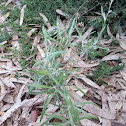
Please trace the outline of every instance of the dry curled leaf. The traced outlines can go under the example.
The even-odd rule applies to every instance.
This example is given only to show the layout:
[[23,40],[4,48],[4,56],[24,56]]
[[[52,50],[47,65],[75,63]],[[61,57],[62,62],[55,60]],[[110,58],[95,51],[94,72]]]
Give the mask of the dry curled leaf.
[[[111,112],[104,110],[100,108],[94,104],[86,104],[83,106],[84,111],[85,110],[95,115],[102,117],[106,119],[115,119],[115,115],[109,113]],[[77,102],[86,102],[88,101],[82,98],[76,93],[72,90],[71,89],[70,93],[74,98],[76,101]],[[82,107],[81,105],[78,105],[78,107]]]
[[81,40],[79,38],[78,40],[77,40],[72,43],[74,45],[76,45],[82,40],[85,40],[90,34],[93,29],[93,26],[89,27],[87,31],[83,34]]
[[37,108],[36,110],[32,110],[30,116],[30,121],[32,122],[36,122],[36,121],[38,117],[39,115],[40,117],[40,112]]
[[18,36],[17,35],[13,35],[12,38],[12,43],[11,43],[13,48],[16,48],[18,51],[20,49],[20,45],[18,41]]
[[8,78],[6,77],[7,78],[2,78],[3,83],[8,87],[15,88],[16,88],[16,87],[12,81]]
[[101,61],[114,60],[118,60],[120,58],[125,59],[126,57],[126,52],[125,52],[121,54],[118,53],[114,54],[110,54],[104,57],[103,57]]
[[39,53],[37,56],[40,54],[41,58],[38,59],[40,59],[44,57],[45,57],[45,53],[43,49],[38,45],[37,46]]
[[3,82],[0,80],[0,90],[1,88],[0,93],[0,100],[1,102],[4,97],[6,93],[6,90]]
[[30,30],[27,34],[27,35],[29,39],[33,33],[38,29],[36,28],[34,28]]
[[84,82],[92,87],[99,89],[101,89],[100,86],[99,87],[96,83],[89,79],[85,76],[81,74],[77,75],[76,76],[84,81]]
[[47,17],[43,14],[39,12],[40,15],[43,19],[45,23],[49,30],[51,28],[51,24],[49,22]]
[[20,21],[20,27],[23,23],[24,15],[24,10],[26,7],[26,5],[24,5],[21,10]]
[[34,48],[35,45],[37,48],[37,44],[38,45],[40,41],[40,37],[41,36],[37,35],[34,40],[32,45],[32,49],[31,50],[35,49]]
[[56,12],[61,15],[65,17],[67,16],[69,16],[62,11],[63,10],[58,9],[56,9]]
[[119,43],[121,47],[125,50],[126,50],[126,37],[125,39],[120,39],[119,41],[121,42]]
[[8,11],[5,15],[1,16],[0,17],[0,25],[2,25],[6,19],[10,14]]
[[9,103],[14,103],[13,97],[11,95],[7,94],[3,99],[4,102]]
[[112,38],[110,39],[115,38],[112,34],[109,27],[109,23],[107,26],[107,31],[108,35]]
[[84,126],[101,126],[101,124],[98,124],[90,120],[86,119],[82,119],[81,121],[80,119],[80,123]]

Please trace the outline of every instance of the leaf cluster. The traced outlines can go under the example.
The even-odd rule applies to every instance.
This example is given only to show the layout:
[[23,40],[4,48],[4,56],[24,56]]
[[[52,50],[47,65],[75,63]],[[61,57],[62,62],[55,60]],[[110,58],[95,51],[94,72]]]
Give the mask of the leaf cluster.
[[124,62],[121,66],[120,64],[119,66],[120,60],[119,58],[116,63],[116,65],[111,66],[105,61],[100,61],[100,63],[97,67],[96,70],[93,70],[92,73],[94,75],[90,76],[88,75],[86,76],[99,84],[104,84],[99,80],[107,78],[112,74],[119,71],[120,70],[122,70],[125,66]]
[[103,57],[107,54],[107,50],[103,48],[93,49],[93,47],[89,52],[91,53],[88,54],[88,58],[92,60],[94,60],[99,59]]

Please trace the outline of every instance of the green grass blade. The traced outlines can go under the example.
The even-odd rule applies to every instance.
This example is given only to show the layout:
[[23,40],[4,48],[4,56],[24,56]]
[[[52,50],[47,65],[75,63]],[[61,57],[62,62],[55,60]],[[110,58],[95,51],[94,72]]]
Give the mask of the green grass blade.
[[46,91],[36,92],[32,92],[29,94],[37,95],[38,94],[42,94],[51,93],[55,92],[52,90],[44,90]]
[[33,84],[35,85],[31,84],[33,85],[24,84],[29,87],[40,88],[53,88],[50,86],[45,85]]
[[[41,117],[40,117],[40,122],[42,120],[43,116],[44,116],[45,112],[49,104],[53,97],[54,97],[55,94],[51,94],[51,97],[50,94],[46,97],[46,100],[44,102],[43,106],[44,106],[43,110],[42,110]],[[50,96],[50,97],[49,96]],[[49,97],[49,98],[48,97]]]
[[71,110],[68,110],[68,114],[70,119],[70,122],[71,126],[74,126],[74,123],[72,115],[70,111]]
[[47,123],[47,125],[60,126],[64,124],[64,122],[54,122],[50,123]]
[[66,110],[62,110],[50,116],[41,126],[45,126],[43,125],[45,124],[50,120],[54,118],[56,116]]
[[85,95],[85,94],[81,89],[74,85],[70,84],[68,85],[70,85],[77,89],[82,93]]
[[31,72],[38,75],[46,75],[46,76],[51,74],[49,72],[45,70],[41,70],[37,71],[29,70]]
[[89,119],[93,117],[94,116],[91,117],[88,113],[83,110],[79,108],[75,107],[76,110],[85,114],[83,115],[87,115],[84,117]]

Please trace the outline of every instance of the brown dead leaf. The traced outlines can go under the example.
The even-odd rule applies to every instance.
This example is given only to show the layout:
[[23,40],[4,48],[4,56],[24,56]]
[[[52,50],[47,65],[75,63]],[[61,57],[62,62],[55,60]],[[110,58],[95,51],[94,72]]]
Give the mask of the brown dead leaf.
[[121,70],[120,73],[125,81],[126,81],[126,72],[123,70]]
[[[88,119],[84,119],[80,120],[80,122],[82,125],[83,126],[102,126],[99,124],[97,124],[92,121]],[[107,124],[107,126],[108,126],[108,125]]]
[[11,41],[12,47],[12,48],[16,48],[18,50],[22,49],[21,48],[19,42],[16,40],[18,40],[18,36],[17,35],[13,35],[12,38],[12,43]]
[[10,62],[7,62],[7,67],[10,68],[8,67],[12,68],[13,66],[13,65],[12,61],[8,61]]
[[74,64],[74,68],[75,67],[88,68],[94,67],[99,65],[99,63],[98,62],[89,64],[84,62],[84,61],[81,60],[79,61]]
[[47,17],[43,14],[39,12],[40,15],[43,19],[45,23],[49,30],[51,28],[51,24],[49,22]]
[[116,111],[115,107],[116,103],[117,102],[113,101],[113,97],[111,97],[113,93],[112,91],[111,94],[109,92],[109,96],[106,97],[107,101],[108,101],[109,109],[110,113],[115,116],[116,116]]
[[116,54],[114,55],[108,55],[103,58],[102,61],[112,60],[116,60],[120,57]]
[[115,38],[112,34],[109,27],[109,23],[107,26],[107,31],[108,35],[112,38],[111,39]]
[[118,53],[116,54],[111,55],[113,54],[110,54],[106,56],[104,58],[103,57],[101,61],[113,60],[117,60],[117,59],[121,58],[125,59],[126,57],[126,52],[125,52],[121,54]]
[[67,35],[65,28],[65,26],[63,22],[60,18],[56,19],[58,20],[58,27],[60,27],[60,29],[64,31],[62,35],[61,34],[63,41],[64,39]]
[[[42,120],[40,124],[40,121],[38,122],[33,122],[28,125],[31,126],[41,126],[42,122]],[[44,124],[46,125],[43,126],[50,126],[48,125]],[[45,119],[44,123],[46,121]]]
[[121,110],[122,106],[123,106],[122,101],[118,101],[115,106],[115,108],[117,111]]
[[45,99],[47,95],[48,94],[39,94],[41,95],[37,95],[33,98],[28,100],[27,103],[28,104],[23,104],[24,107],[32,106],[39,103],[43,103],[43,102]]
[[6,77],[7,78],[1,78],[3,82],[7,87],[16,88],[16,87],[12,81],[11,82],[10,78]]
[[45,53],[43,49],[38,45],[37,46],[38,50],[41,56],[42,57],[38,59],[40,59],[45,57]]
[[40,37],[41,36],[37,35],[34,40],[32,45],[32,49],[31,50],[33,51],[35,45],[37,47],[40,41]]
[[8,70],[2,70],[1,72],[0,70],[0,75],[4,74],[9,73]]
[[[14,82],[20,83],[23,84],[28,84],[26,83],[31,84],[34,82],[29,78],[19,77],[18,79],[14,78],[10,78],[11,81]],[[25,74],[24,73],[24,75],[25,75]]]
[[101,89],[101,87],[96,84],[96,83],[89,79],[84,75],[82,74],[80,74],[75,76],[78,76],[76,77],[83,80],[84,82],[92,87],[99,89]]
[[34,28],[30,30],[27,34],[27,35],[29,39],[33,33],[38,29],[36,28]]
[[71,56],[72,48],[70,48],[68,49],[67,47],[66,52],[65,54],[64,52],[63,59],[64,57],[64,62],[68,62],[68,60],[69,60]]
[[28,100],[24,100],[23,102],[19,103],[15,103],[10,109],[6,111],[4,115],[1,117],[0,118],[0,126],[5,120],[6,122],[7,118],[11,117],[11,114],[23,105],[27,103]]
[[6,111],[11,108],[12,105],[13,107],[13,104],[8,104],[10,103],[6,104],[3,106],[2,106],[1,110],[4,111]]
[[0,78],[0,89],[1,87],[0,94],[0,101],[2,101],[6,93],[6,90],[4,84],[1,80]]
[[81,42],[82,39],[83,40],[85,40],[90,34],[93,29],[92,25],[91,27],[88,28],[88,29],[82,36],[81,40],[80,40],[80,39],[77,40],[72,43],[73,45],[77,45],[80,41]]
[[123,79],[118,79],[118,81],[117,81],[119,84],[121,88],[119,88],[125,90],[126,88],[126,81]]
[[111,126],[126,126],[125,124],[114,122],[113,123],[112,121]]
[[121,42],[119,43],[121,47],[125,50],[126,50],[126,37],[125,39],[120,39],[119,41]]
[[[90,90],[88,87],[84,86],[84,84],[76,79],[72,82],[74,82],[76,86],[82,90],[85,94]],[[79,91],[75,92],[81,97],[83,97],[85,95],[81,92]]]
[[16,67],[22,69],[21,64],[20,65],[19,61],[16,60],[16,62],[13,58],[12,60],[15,66],[16,64]]
[[[26,86],[24,85],[21,87],[16,99],[16,102],[19,103],[21,102],[21,98],[23,94],[22,93],[24,89]],[[26,84],[27,84],[27,83],[26,82]]]
[[43,102],[45,100],[45,96],[44,98],[45,95],[38,95],[33,98],[31,99],[26,99],[21,102],[16,102],[10,109],[6,111],[4,115],[1,117],[0,118],[0,126],[5,120],[6,122],[7,118],[11,117],[12,114],[18,109],[23,106],[24,107],[32,106],[37,103]]
[[119,119],[115,121],[118,123],[121,123],[121,125],[124,124],[125,126],[126,122],[126,99],[125,101],[126,95],[126,91],[124,90],[122,90],[120,94],[120,101],[122,101],[122,103],[121,114],[116,115],[118,116],[117,119]]
[[[36,60],[39,61],[41,61],[41,57],[42,57],[40,53],[41,52],[37,52]],[[42,54],[44,54],[43,52]],[[40,68],[40,67],[39,66],[39,68]]]
[[100,40],[100,44],[104,45],[107,44],[111,44],[112,40],[113,39],[108,39],[110,40]]
[[76,48],[74,47],[70,47],[72,48],[67,49],[69,48],[66,49],[66,53],[64,53],[63,58],[64,58],[63,62],[66,63],[70,60],[73,61],[67,64],[67,68],[76,67],[85,68],[89,68],[94,67],[100,64],[98,62],[94,63],[89,63],[91,64],[85,63],[82,59],[81,61],[81,56],[80,58],[76,52]]
[[9,94],[5,95],[5,97],[3,99],[4,102],[9,103],[14,103],[13,97],[10,95]]
[[36,110],[32,110],[30,114],[30,118],[31,122],[36,122],[36,121],[38,117],[39,115],[40,117],[40,112],[37,108]]
[[[113,115],[108,111],[104,110],[93,104],[85,104],[83,108],[85,110],[95,115],[102,117],[106,119],[115,119],[115,115]],[[86,102],[88,101],[82,98],[76,93],[72,90],[71,89],[70,93],[74,98],[76,101],[77,102]],[[81,105],[78,105],[78,107],[81,107]]]
[[54,104],[49,104],[48,107],[47,111],[46,109],[46,114],[53,114],[58,108],[59,107],[52,105]]
[[21,10],[20,21],[20,27],[23,23],[24,15],[24,10],[26,7],[26,5],[24,5]]
[[102,126],[111,126],[111,121],[107,119],[102,118]]
[[69,16],[62,11],[63,10],[57,9],[56,9],[56,12],[60,15],[65,16],[63,17]]
[[6,19],[10,14],[8,11],[5,15],[1,16],[0,17],[0,24],[2,25]]

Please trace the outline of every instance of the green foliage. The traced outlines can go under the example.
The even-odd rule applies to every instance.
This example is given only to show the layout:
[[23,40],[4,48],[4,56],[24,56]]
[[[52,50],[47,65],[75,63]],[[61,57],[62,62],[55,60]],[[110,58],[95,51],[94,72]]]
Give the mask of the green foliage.
[[33,60],[31,59],[27,60],[27,58],[31,56],[34,52],[34,50],[32,51],[30,51],[32,46],[31,45],[30,41],[27,37],[26,34],[27,36],[27,32],[25,31],[26,32],[22,32],[24,31],[20,32],[20,38],[18,42],[19,42],[21,49],[22,50],[19,50],[13,49],[13,57],[15,60],[19,59],[19,55],[20,56],[20,60],[19,61],[21,65],[23,70],[24,70],[29,67],[31,67],[34,63],[34,58]]
[[13,22],[20,19],[20,9],[16,7],[15,9],[11,9],[9,18],[10,18],[12,22]]
[[125,0],[116,0],[113,2],[112,9],[115,13],[115,14],[110,15],[108,21],[109,24],[111,24],[111,30],[115,33],[117,33],[117,30],[119,33],[118,28],[115,27],[122,25],[120,26],[123,26],[123,29],[125,25],[126,26],[125,22],[124,24],[126,17],[126,10],[124,10],[126,7],[125,1],[126,2]]
[[120,59],[118,59],[116,65],[111,66],[105,61],[100,61],[100,63],[97,67],[96,70],[93,70],[92,73],[94,75],[90,76],[88,75],[86,76],[99,84],[102,84],[100,80],[101,79],[107,78],[108,77],[112,74],[118,71],[123,69],[125,65],[126,64],[119,65],[120,61]]
[[119,41],[117,40],[112,40],[111,44],[109,45],[113,47],[115,46],[119,46]]
[[6,28],[6,24],[5,26],[0,26],[0,42],[6,41],[10,39],[12,36],[11,32],[10,34],[9,34]]
[[[6,40],[7,41],[12,39],[12,35],[14,34],[18,35],[19,39],[18,41],[20,45],[21,49],[20,51],[15,49],[13,49],[13,57],[15,60],[19,59],[19,54],[20,56],[20,61],[19,61],[21,64],[24,71],[27,67],[31,67],[33,65],[34,61],[34,60],[33,58],[33,62],[30,62],[26,59],[29,57],[33,54],[35,50],[31,51],[30,50],[32,46],[31,45],[31,41],[27,36],[28,29],[27,24],[25,24],[20,27],[19,25],[20,13],[20,9],[16,7],[14,8],[16,9],[11,8],[14,6],[10,5],[10,6],[8,5],[7,7],[3,6],[0,5],[0,9],[2,14],[3,15],[7,13],[9,10],[10,14],[8,18],[7,18],[3,25],[0,26],[0,42],[2,42]],[[11,28],[13,32],[8,32],[6,28],[7,27]],[[9,48],[5,45],[4,49],[6,50]]]
[[[77,108],[79,107],[75,106],[81,104],[82,106],[85,104],[92,104],[91,102],[85,103],[87,102],[76,103],[69,93],[67,86],[66,81],[67,80],[69,76],[68,77],[68,72],[64,71],[60,72],[58,76],[55,76],[48,72],[49,71],[42,70],[40,71],[31,71],[35,74],[33,76],[35,81],[34,84],[30,85],[26,85],[30,87],[29,93],[34,94],[40,94],[47,93],[48,95],[45,100],[43,105],[44,107],[41,114],[41,120],[45,114],[46,109],[50,102],[51,101],[53,101],[53,104],[59,108],[59,111],[52,115],[45,115],[49,118],[41,125],[43,126],[44,124],[48,124],[48,120],[49,121],[54,118],[58,118],[62,121],[55,124],[59,125],[61,124],[64,125],[72,125],[74,126],[75,124],[79,126],[79,120],[84,119],[82,118],[86,118],[90,119],[95,117],[93,117],[88,115],[82,108]],[[61,116],[63,115],[68,117],[68,120]],[[38,92],[34,91],[37,89],[41,90]],[[54,121],[53,123],[49,123],[51,126],[51,124],[54,125]],[[70,98],[70,96],[73,100],[72,102]],[[80,117],[80,115],[83,115],[83,117]],[[60,116],[58,115],[61,114]]]
[[88,52],[91,52],[88,54],[88,58],[92,60],[100,59],[101,58],[105,56],[106,56],[107,52],[107,50],[103,48],[100,48],[96,49],[92,49]]
[[[76,1],[78,0],[57,0],[53,1],[49,0],[22,0],[22,5],[26,4],[27,6],[25,10],[24,21],[22,27],[19,26],[19,22],[15,23],[18,18],[19,21],[20,13],[20,9],[16,8],[14,9],[0,6],[1,11],[2,9],[2,14],[6,14],[10,10],[10,15],[7,20],[8,24],[6,23],[2,26],[0,28],[4,28],[4,31],[0,31],[0,41],[9,40],[13,36],[7,33],[6,26],[9,25],[15,33],[12,34],[17,34],[19,37],[19,42],[22,50],[18,51],[14,48],[13,53],[14,53],[13,58],[17,59],[20,58],[20,62],[24,71],[27,67],[29,69],[37,66],[39,69],[35,71],[33,70],[28,70],[29,73],[34,81],[33,85],[26,85],[29,86],[29,90],[28,94],[34,94],[34,95],[46,93],[48,95],[45,100],[43,104],[43,109],[41,115],[41,120],[45,114],[48,118],[42,125],[48,124],[51,125],[68,125],[75,126],[75,125],[79,126],[79,120],[86,118],[90,119],[95,117],[89,116],[83,109],[83,107],[76,107],[79,105],[91,104],[89,101],[88,103],[82,102],[76,103],[74,99],[68,90],[68,86],[67,81],[71,72],[70,70],[65,70],[62,63],[62,55],[66,52],[65,49],[72,45],[69,41],[71,37],[81,40],[81,42],[75,46],[79,48],[78,54],[82,54],[87,55],[88,58],[95,60],[102,57],[106,55],[107,51],[106,49],[99,45],[100,36],[105,32],[106,23],[111,24],[112,28],[114,34],[118,32],[118,25],[124,25],[124,19],[126,16],[126,12],[122,10],[126,7],[125,0],[116,0],[116,1],[111,8],[112,1],[106,0],[105,1],[101,0],[85,0],[87,1],[82,0]],[[40,44],[41,43],[45,45],[43,49],[45,53],[44,54],[40,61],[35,60],[34,58],[29,60],[27,59],[34,53],[39,51],[35,48],[32,52],[31,50],[32,46],[31,41],[27,36],[28,28],[29,30],[28,24],[33,23],[31,24],[38,23],[38,24],[42,23],[42,19],[36,19],[41,16],[37,13],[39,12],[43,13],[49,20],[52,24],[56,23],[53,30],[50,32],[47,31],[46,27],[42,27],[41,31],[39,31],[41,38]],[[95,35],[92,32],[86,39],[88,40],[85,45],[84,40],[82,40],[82,36],[85,31],[80,32],[77,28],[76,24],[77,22],[77,18],[72,18],[73,22],[64,30],[59,27],[59,22],[55,22],[56,18],[57,18],[56,9],[61,9],[65,13],[69,14],[69,18],[74,17],[77,12],[80,14],[80,19],[87,26],[93,25],[97,34],[97,40],[91,39],[91,35]],[[101,61],[96,70],[92,71],[93,75],[88,77],[100,84],[99,77],[103,78],[103,79],[108,77],[115,72],[123,69],[125,64],[119,66],[120,61],[117,61],[117,65],[112,67],[105,62]],[[58,107],[59,109],[55,114],[51,115],[47,115],[45,112],[50,102],[54,105]],[[55,122],[51,123],[50,120],[54,118],[57,118],[61,120],[61,122]],[[16,73],[15,77],[17,78],[21,76],[20,74]],[[79,90],[84,94],[82,90],[75,86],[73,87]],[[69,119],[64,119],[63,115],[67,116]],[[111,9],[116,13],[110,13]],[[65,33],[66,35],[63,39],[62,35]],[[95,18],[95,20],[92,20],[93,15]],[[75,36],[73,36],[73,33],[78,34]],[[58,57],[61,59],[57,61]],[[115,41],[114,44],[118,44]],[[101,13],[101,15],[98,14]],[[87,18],[84,17],[87,16]]]
[[[27,5],[26,13],[25,16],[27,21],[30,17],[31,20],[32,17],[36,17],[40,16],[38,14],[38,12],[40,12],[47,16],[47,17],[51,23],[53,22],[54,24],[57,17],[56,9],[62,9],[62,10],[66,12],[64,13],[69,13],[71,15],[75,14],[78,10],[79,7],[84,3],[83,0],[76,1],[74,0],[54,0],[56,1],[48,0],[23,0],[23,2],[22,3]],[[35,20],[33,21],[32,19],[32,23],[36,21]],[[84,6],[81,8],[85,8]]]
[[[29,72],[34,82],[32,85],[26,85],[30,87],[29,90],[28,94],[34,94],[34,95],[47,93],[48,95],[45,100],[43,106],[44,106],[41,115],[41,120],[45,114],[48,118],[42,125],[48,124],[49,121],[54,118],[58,118],[62,121],[61,122],[57,122],[56,125],[61,125],[59,124],[66,125],[77,125],[79,126],[79,120],[83,119],[84,118],[88,118],[90,119],[95,117],[93,117],[88,115],[83,109],[84,108],[79,108],[75,105],[79,104],[83,106],[85,104],[92,104],[83,102],[81,103],[76,103],[74,100],[73,96],[69,93],[68,88],[67,79],[69,78],[69,74],[71,74],[70,70],[63,69],[65,68],[61,65],[63,60],[57,61],[57,57],[58,58],[62,59],[62,55],[67,51],[63,51],[68,47],[69,47],[69,37],[70,39],[74,30],[75,24],[75,18],[68,29],[68,26],[67,29],[63,30],[59,27],[57,22],[57,24],[54,30],[48,33],[46,27],[42,27],[42,30],[40,34],[42,38],[42,42],[44,42],[45,46],[43,49],[45,53],[45,54],[44,58],[43,56],[40,61],[35,61],[35,64],[32,66],[33,68],[39,65],[40,69],[35,71],[31,70],[29,70]],[[51,101],[53,105],[57,106],[60,110],[53,115],[47,115],[45,112],[50,101]],[[63,41],[62,36],[62,35],[65,31],[67,34]],[[64,115],[68,117],[68,120],[67,120],[61,116]],[[82,90],[75,86],[73,87],[83,92]],[[52,41],[56,42],[56,45],[53,45]],[[55,123],[53,122],[54,123],[49,123],[53,125]],[[82,114],[82,118],[80,117]],[[58,115],[61,114],[60,116]]]

